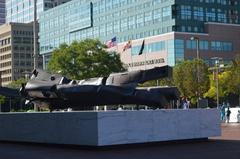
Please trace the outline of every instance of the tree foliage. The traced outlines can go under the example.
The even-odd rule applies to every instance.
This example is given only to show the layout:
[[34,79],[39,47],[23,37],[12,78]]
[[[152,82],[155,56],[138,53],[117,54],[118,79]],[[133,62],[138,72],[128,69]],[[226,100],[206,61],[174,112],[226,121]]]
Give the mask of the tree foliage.
[[70,78],[75,79],[80,79],[96,77],[102,76],[106,76],[113,72],[120,72],[125,70],[120,60],[120,56],[114,52],[110,53],[106,51],[106,45],[103,44],[98,40],[87,39],[79,42],[75,41],[71,45],[63,44],[57,49],[53,53],[51,58],[48,64],[48,71],[56,73],[60,73]]
[[[218,77],[218,94],[220,98],[220,100],[229,95],[230,94],[235,94],[239,95],[239,104],[240,102],[240,56],[237,56],[233,61],[231,65],[229,66],[224,66],[224,68],[220,68],[219,71],[220,71]],[[211,98],[216,99],[216,93],[217,89],[216,84],[216,80],[214,80],[213,75],[210,75],[210,88],[205,94],[205,96]]]
[[237,94],[239,97],[239,106],[240,104],[240,55],[238,55],[233,61],[231,66],[230,69],[230,70],[231,73],[227,84],[228,88],[227,86],[227,91],[230,93]]
[[1,95],[0,96],[0,105],[4,103],[5,103],[6,97]]
[[147,87],[162,86],[174,86],[173,79],[171,78],[162,78],[164,79],[154,80],[149,81],[142,83],[144,84],[139,84],[140,87]]
[[[230,92],[228,90],[228,85],[231,73],[231,71],[225,71],[220,73],[219,72],[217,79],[218,77],[218,92],[219,98],[223,98],[229,94]],[[210,84],[210,88],[209,89],[204,95],[205,97],[212,98],[216,100],[217,83],[216,80],[213,75],[209,75]]]
[[[186,60],[188,61],[183,61],[183,62],[175,66],[173,72],[173,77],[175,85],[177,86],[182,96],[192,99],[192,101],[196,101],[197,97],[203,97],[203,95],[209,88],[209,83],[210,85],[208,74],[208,66],[201,60]],[[198,80],[199,77],[199,82]]]
[[227,91],[230,93],[232,93],[240,95],[240,56],[237,56],[233,61],[231,66],[230,69],[229,81],[227,81]]

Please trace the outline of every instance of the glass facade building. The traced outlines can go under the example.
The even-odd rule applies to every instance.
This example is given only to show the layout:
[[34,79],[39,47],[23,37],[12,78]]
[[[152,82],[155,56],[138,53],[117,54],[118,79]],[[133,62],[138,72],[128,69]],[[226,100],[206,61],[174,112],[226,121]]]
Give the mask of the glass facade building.
[[0,25],[5,23],[5,0],[0,0]]
[[40,33],[41,53],[46,53],[52,51],[53,48],[58,47],[62,42],[70,43],[75,40],[82,40],[88,38],[98,38],[105,42],[115,36],[116,36],[118,42],[123,42],[131,39],[133,40],[163,33],[171,32],[172,28],[175,24],[175,20],[172,17],[172,13],[171,6],[174,5],[174,0],[170,0],[159,3],[158,1],[148,0],[143,1],[137,0],[94,0],[91,2],[87,0],[72,0],[72,1],[47,11],[40,15]]
[[[192,50],[196,49],[195,42],[183,37],[179,39],[175,33],[198,34],[208,34],[206,24],[211,22],[236,25],[240,24],[240,2],[237,0],[94,0],[90,1],[86,0],[73,0],[69,2],[42,13],[39,20],[40,24],[39,43],[40,41],[40,54],[44,55],[46,64],[52,51],[62,43],[69,44],[75,40],[82,40],[88,38],[97,38],[105,42],[116,36],[120,49],[127,41],[132,40],[133,44],[131,51],[131,55],[137,55],[140,48],[142,39],[149,39],[146,43],[144,52],[150,54],[167,52],[165,62],[170,65],[174,65],[178,61],[186,59],[185,50]],[[223,52],[232,51],[233,43],[228,40],[224,41],[209,39],[200,41],[200,49],[205,50]],[[164,38],[151,42],[151,37],[160,36],[164,35],[170,38]]]
[[[6,22],[12,22],[27,23],[33,21],[34,17],[34,0],[7,0],[6,3]],[[37,15],[38,15],[42,12],[49,9],[68,1],[71,1],[69,0],[37,0]]]
[[176,21],[176,24],[174,29],[175,31],[190,32],[205,32],[204,29],[204,23],[207,22],[216,22],[221,23],[236,24],[240,24],[240,1],[238,0],[176,0],[176,2],[174,6],[172,6],[173,16],[173,17]]

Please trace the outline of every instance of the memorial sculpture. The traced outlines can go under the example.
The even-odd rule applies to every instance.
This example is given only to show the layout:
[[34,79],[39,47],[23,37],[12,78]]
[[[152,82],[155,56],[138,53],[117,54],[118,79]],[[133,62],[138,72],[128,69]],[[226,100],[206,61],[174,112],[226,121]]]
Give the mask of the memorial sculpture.
[[170,88],[150,87],[140,88],[136,86],[139,84],[151,80],[161,79],[162,78],[171,76],[172,72],[172,68],[168,66],[164,66],[162,67],[157,67],[150,69],[119,73],[113,73],[106,77],[100,77],[81,80],[72,80],[58,74],[50,74],[45,71],[37,69],[33,71],[31,78],[26,84],[23,84],[20,90],[21,95],[25,97],[26,100],[32,103],[36,103],[37,105],[42,106],[40,105],[48,106],[50,110],[59,109],[63,109],[71,107],[76,110],[82,110],[91,108],[95,106],[110,105],[127,105],[131,104],[138,105],[144,105],[157,108],[160,108],[167,104],[169,100],[178,99],[178,92],[176,88]]

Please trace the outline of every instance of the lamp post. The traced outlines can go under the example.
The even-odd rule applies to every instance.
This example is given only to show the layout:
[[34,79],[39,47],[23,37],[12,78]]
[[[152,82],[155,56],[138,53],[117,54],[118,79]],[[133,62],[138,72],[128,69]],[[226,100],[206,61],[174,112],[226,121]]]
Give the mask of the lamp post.
[[[38,67],[38,55],[37,40],[37,0],[34,0],[34,14],[33,29],[33,42],[34,52],[33,59],[34,69],[37,69]],[[35,103],[34,106],[34,111],[38,111],[38,107]]]
[[216,59],[215,63],[216,69],[216,92],[217,104],[217,108],[219,108],[219,82],[218,78],[219,70],[219,59]]
[[196,54],[197,52],[196,57],[199,61],[200,58],[199,55],[199,37],[196,37],[194,36],[190,38],[190,40],[195,41],[196,41],[196,47],[197,51]]
[[38,66],[38,55],[37,40],[37,0],[34,0],[34,14],[33,29],[33,37],[34,53],[33,57],[34,59],[34,68],[35,70]]
[[213,71],[215,72],[215,77],[217,77],[213,79],[216,80],[216,92],[217,104],[217,108],[219,108],[219,79],[218,78],[219,70],[220,66],[221,68],[220,61],[222,58],[218,57],[214,57],[210,59],[216,60],[215,61],[215,66]]
[[199,63],[198,63],[200,58],[199,53],[199,37],[196,37],[194,36],[190,38],[190,40],[195,41],[196,41],[196,48],[197,52],[196,52],[197,66],[197,108],[199,108],[199,81],[200,81],[199,77],[200,79],[199,74]]

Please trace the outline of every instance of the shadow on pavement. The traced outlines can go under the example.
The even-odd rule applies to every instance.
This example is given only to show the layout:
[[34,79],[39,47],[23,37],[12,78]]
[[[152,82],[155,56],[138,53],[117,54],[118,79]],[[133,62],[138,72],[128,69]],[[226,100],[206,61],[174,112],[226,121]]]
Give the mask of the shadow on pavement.
[[101,148],[72,146],[47,145],[43,145],[20,143],[12,143],[0,142],[0,159],[16,159],[20,158],[27,159],[51,159],[55,158],[60,159],[75,159],[79,158],[88,159],[108,159],[106,158],[115,159],[155,159],[206,159],[210,158],[215,159],[239,159],[240,155],[240,141],[232,140],[228,140],[210,139],[208,140],[184,142],[168,142],[148,144],[144,144],[130,145],[110,147]]

